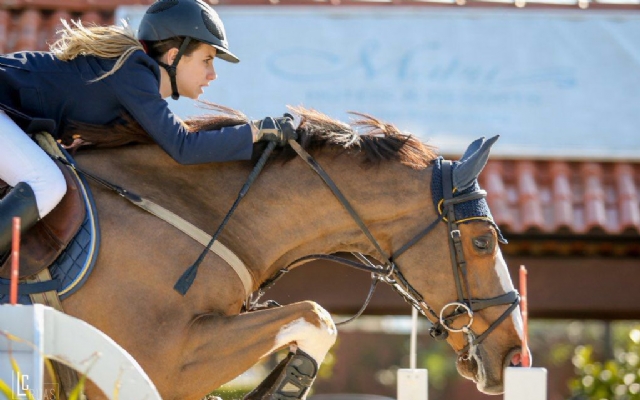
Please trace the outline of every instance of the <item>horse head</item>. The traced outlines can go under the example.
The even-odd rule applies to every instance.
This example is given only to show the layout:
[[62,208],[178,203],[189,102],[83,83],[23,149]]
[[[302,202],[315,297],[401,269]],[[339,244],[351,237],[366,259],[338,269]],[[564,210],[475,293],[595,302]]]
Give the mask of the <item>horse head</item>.
[[[416,243],[413,258],[410,262],[410,249],[407,248],[406,262],[400,258],[397,266],[401,278],[396,280],[395,286],[417,308],[434,323],[430,333],[437,339],[445,339],[458,354],[457,369],[462,376],[474,381],[481,392],[495,394],[503,392],[503,371],[506,366],[520,364],[521,342],[523,333],[522,322],[518,308],[519,297],[513,285],[498,243],[506,243],[493,219],[485,198],[486,194],[479,186],[478,177],[488,159],[490,148],[498,140],[497,136],[487,140],[481,138],[473,142],[467,149],[459,161],[452,163],[441,159],[435,160],[431,182],[432,200],[442,224],[439,234],[424,237],[422,245]],[[419,259],[425,260],[432,268],[425,268]]]

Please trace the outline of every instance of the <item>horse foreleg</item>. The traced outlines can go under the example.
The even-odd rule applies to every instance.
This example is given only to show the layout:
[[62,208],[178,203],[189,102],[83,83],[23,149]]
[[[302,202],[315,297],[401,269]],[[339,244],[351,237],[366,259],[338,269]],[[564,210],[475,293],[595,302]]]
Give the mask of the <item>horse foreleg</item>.
[[[314,302],[306,301],[285,306],[231,316],[205,315],[196,318],[190,328],[188,349],[184,354],[184,363],[181,369],[188,386],[183,387],[185,392],[193,392],[193,384],[209,382],[208,386],[201,389],[205,393],[231,380],[252,366],[262,358],[286,346],[301,350],[288,358],[293,367],[298,366],[303,374],[310,371],[308,364],[320,365],[331,346],[335,343],[337,331],[329,313]],[[260,389],[255,391],[257,398],[270,397],[271,389],[262,384]],[[272,374],[266,379],[278,384],[283,380]],[[317,372],[317,366],[309,380],[309,385],[313,380]],[[291,369],[285,365],[280,368],[286,372]],[[308,356],[309,363],[299,359]],[[306,391],[301,397],[305,397]]]

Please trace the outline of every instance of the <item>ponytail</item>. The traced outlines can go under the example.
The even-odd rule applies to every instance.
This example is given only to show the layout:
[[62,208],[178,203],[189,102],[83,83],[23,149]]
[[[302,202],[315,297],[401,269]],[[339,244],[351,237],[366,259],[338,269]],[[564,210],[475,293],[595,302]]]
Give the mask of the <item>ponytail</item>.
[[61,20],[63,28],[56,32],[62,36],[50,46],[50,51],[59,59],[63,61],[69,61],[79,56],[90,55],[102,58],[118,59],[112,69],[90,82],[98,81],[115,73],[135,50],[144,50],[143,45],[137,40],[132,30],[127,26],[92,26],[86,27],[82,25],[81,21],[71,21],[72,27],[66,20]]

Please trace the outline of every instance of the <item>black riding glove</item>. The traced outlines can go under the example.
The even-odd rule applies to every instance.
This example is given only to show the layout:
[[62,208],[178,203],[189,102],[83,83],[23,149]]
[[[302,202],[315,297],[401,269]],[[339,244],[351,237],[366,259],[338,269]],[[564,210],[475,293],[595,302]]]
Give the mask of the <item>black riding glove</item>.
[[267,117],[261,120],[253,121],[253,125],[259,130],[256,141],[274,141],[280,146],[285,146],[291,138],[293,140],[297,139],[297,133],[293,123],[293,119],[287,116],[277,118]]

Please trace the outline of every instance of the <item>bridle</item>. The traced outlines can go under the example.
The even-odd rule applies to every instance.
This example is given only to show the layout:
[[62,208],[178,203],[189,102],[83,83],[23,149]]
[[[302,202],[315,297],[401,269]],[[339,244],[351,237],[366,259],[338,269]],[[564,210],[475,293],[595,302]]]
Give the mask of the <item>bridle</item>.
[[[250,299],[246,308],[250,310],[259,307],[258,301],[265,291],[294,266],[302,262],[314,259],[326,259],[339,262],[372,273],[372,283],[365,304],[355,316],[343,322],[348,322],[361,315],[368,303],[378,282],[382,281],[392,286],[405,300],[433,322],[429,335],[441,341],[448,337],[449,332],[460,332],[466,336],[467,344],[457,352],[462,358],[467,358],[474,353],[474,349],[513,312],[520,302],[520,296],[515,290],[493,298],[477,299],[471,297],[467,276],[467,267],[462,245],[461,236],[455,216],[454,209],[455,205],[487,197],[484,190],[477,190],[454,197],[454,190],[452,186],[452,165],[450,161],[442,161],[443,194],[442,211],[436,219],[399,249],[391,256],[386,254],[357,213],[333,181],[312,156],[307,153],[298,143],[292,140],[289,143],[302,159],[321,177],[375,248],[383,261],[382,265],[376,265],[361,253],[353,253],[360,262],[333,255],[313,254],[298,259],[285,268],[279,270],[276,274],[261,285],[257,292],[257,297]],[[409,283],[398,268],[395,261],[406,251],[426,236],[443,220],[448,224],[448,240],[457,295],[457,300],[447,304],[438,312],[428,305],[421,294]],[[476,336],[471,328],[474,312],[501,305],[510,305],[482,334]],[[460,328],[453,328],[452,323],[465,314],[468,318],[468,322]],[[483,216],[475,219],[488,219]]]

